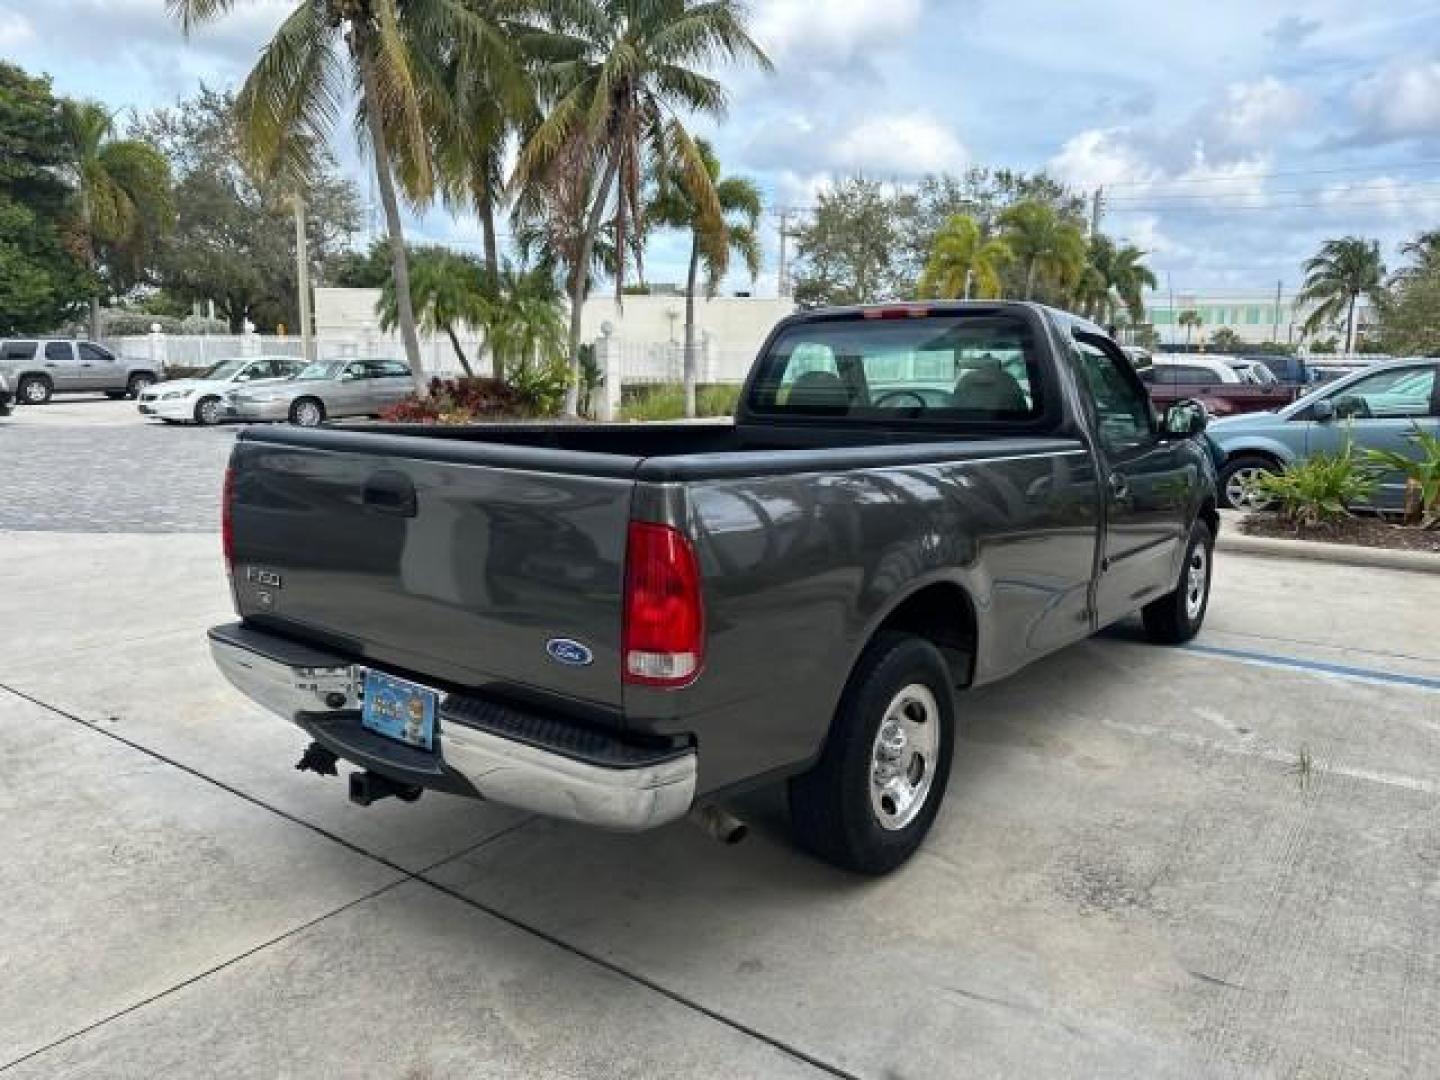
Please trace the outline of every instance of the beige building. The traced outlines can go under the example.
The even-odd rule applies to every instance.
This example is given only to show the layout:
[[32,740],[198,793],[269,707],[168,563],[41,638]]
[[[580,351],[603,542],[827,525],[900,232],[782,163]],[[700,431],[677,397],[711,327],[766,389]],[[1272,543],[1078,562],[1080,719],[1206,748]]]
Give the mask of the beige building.
[[[1244,343],[1255,344],[1271,341],[1300,345],[1304,336],[1301,328],[1311,308],[1307,305],[1296,308],[1296,294],[1292,291],[1271,289],[1250,291],[1155,291],[1146,296],[1146,318],[1157,333],[1162,346],[1208,341],[1222,328],[1232,330]],[[1357,326],[1361,334],[1372,320],[1372,312],[1363,302],[1357,309]],[[1199,327],[1180,326],[1179,317],[1186,310],[1196,312],[1201,321]],[[1337,331],[1327,331],[1319,335],[1322,339],[1333,335],[1343,339],[1343,327]]]

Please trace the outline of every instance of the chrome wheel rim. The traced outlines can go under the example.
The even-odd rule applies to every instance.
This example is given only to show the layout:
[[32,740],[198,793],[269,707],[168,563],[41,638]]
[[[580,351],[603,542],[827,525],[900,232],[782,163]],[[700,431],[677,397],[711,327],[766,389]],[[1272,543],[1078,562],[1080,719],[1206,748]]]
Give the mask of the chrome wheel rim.
[[200,404],[200,419],[203,424],[212,425],[218,423],[220,418],[220,402],[213,400],[208,400]]
[[1271,470],[1258,466],[1246,466],[1235,470],[1226,480],[1225,495],[1231,505],[1238,508],[1263,509],[1271,503],[1269,499],[1254,492],[1252,486],[1255,480],[1262,476],[1270,474]]
[[915,820],[925,805],[932,786],[941,742],[939,706],[929,687],[919,683],[908,685],[898,692],[887,707],[873,743],[870,770],[870,799],[873,814],[882,828],[888,831],[901,830]]
[[46,396],[46,389],[43,383],[37,381],[33,381],[26,384],[25,391],[25,395],[28,402],[33,403],[40,403],[44,401]]
[[296,420],[302,426],[316,426],[319,422],[320,416],[318,407],[313,402],[303,402],[296,408]]
[[1198,618],[1204,605],[1208,589],[1209,563],[1208,552],[1204,545],[1198,543],[1191,551],[1187,560],[1185,583],[1185,604],[1187,617],[1192,621]]

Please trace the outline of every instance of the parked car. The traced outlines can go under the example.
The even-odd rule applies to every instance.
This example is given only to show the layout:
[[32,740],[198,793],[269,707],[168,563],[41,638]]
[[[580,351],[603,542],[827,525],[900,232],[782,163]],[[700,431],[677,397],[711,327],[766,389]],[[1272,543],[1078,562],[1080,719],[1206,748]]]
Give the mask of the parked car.
[[1267,368],[1262,375],[1253,364],[1245,364],[1235,357],[1212,355],[1161,355],[1154,356],[1152,367],[1139,372],[1156,406],[1163,409],[1179,401],[1196,400],[1202,403],[1210,415],[1215,417],[1278,408],[1297,397],[1298,388],[1279,384]]
[[1320,373],[1309,365],[1302,357],[1278,354],[1255,354],[1239,356],[1238,360],[1245,363],[1263,363],[1279,382],[1290,386],[1307,387],[1320,381]]
[[946,788],[957,729],[955,692],[990,683],[1139,610],[1151,639],[1175,644],[1193,637],[1205,617],[1218,512],[1203,410],[1180,404],[1160,423],[1127,358],[1099,327],[1056,310],[1019,302],[942,302],[806,312],[783,319],[760,350],[731,424],[250,427],[238,437],[227,476],[222,533],[238,621],[209,630],[214,660],[235,686],[312,737],[299,767],[333,775],[338,758],[355,764],[349,795],[362,806],[392,794],[410,801],[429,787],[612,829],[645,830],[690,815],[734,834],[720,800],[746,786],[787,779],[794,832],[806,847],[842,867],[880,874],[906,859],[931,826]]
[[405,397],[415,389],[409,367],[398,361],[365,359],[361,360],[317,361],[306,366],[290,381],[252,389],[233,390],[226,394],[225,417],[254,421],[288,421],[301,426],[314,427],[331,418],[374,415]]
[[[1250,488],[1260,474],[1277,472],[1318,452],[1335,453],[1347,442],[1359,449],[1385,449],[1405,452],[1413,447],[1410,437],[1417,428],[1440,434],[1440,382],[1436,376],[1440,361],[1428,358],[1378,364],[1319,387],[1305,397],[1277,411],[1218,420],[1210,426],[1209,437],[1221,456],[1220,480],[1222,505],[1233,507],[1257,507],[1265,504]],[[1396,474],[1381,477],[1372,502],[1378,510],[1400,510],[1403,506],[1404,478]]]
[[163,376],[163,369],[147,360],[142,361],[118,357],[106,347],[89,341],[54,339],[0,340],[0,370],[11,383],[18,400],[25,404],[45,404],[57,392],[84,391],[103,392],[112,399],[133,398]]
[[241,357],[222,360],[195,378],[159,382],[140,394],[138,408],[140,413],[167,422],[192,422],[203,425],[218,424],[225,416],[225,395],[241,385],[255,386],[293,377],[305,367],[304,360],[287,356]]

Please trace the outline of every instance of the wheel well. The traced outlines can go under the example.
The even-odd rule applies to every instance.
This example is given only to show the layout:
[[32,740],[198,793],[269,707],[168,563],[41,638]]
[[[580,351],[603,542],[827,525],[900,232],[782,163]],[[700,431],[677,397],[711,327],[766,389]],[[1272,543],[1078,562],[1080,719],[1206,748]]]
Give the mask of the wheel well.
[[1225,461],[1225,465],[1246,458],[1252,458],[1265,461],[1273,465],[1278,469],[1282,469],[1286,466],[1283,461],[1272,452],[1260,449],[1245,448],[1228,454]]
[[24,373],[17,377],[16,382],[17,387],[24,382],[32,380],[37,380],[49,384],[53,386],[53,379],[47,373],[30,371]]
[[1198,513],[1198,518],[1206,523],[1210,530],[1212,537],[1218,536],[1220,519],[1215,500],[1207,497],[1202,504]]
[[146,369],[136,369],[129,372],[127,376],[127,382],[137,377],[145,377],[153,380],[157,380],[157,376],[153,371]]
[[314,402],[319,408],[322,414],[326,412],[323,400],[318,396],[306,394],[294,399],[291,404],[290,409],[292,413],[299,404],[306,401]]
[[913,634],[928,639],[940,649],[951,669],[955,686],[968,686],[972,677],[977,639],[977,623],[974,606],[965,590],[955,583],[941,582],[924,587],[908,597],[890,613],[876,629],[876,635],[887,630]]

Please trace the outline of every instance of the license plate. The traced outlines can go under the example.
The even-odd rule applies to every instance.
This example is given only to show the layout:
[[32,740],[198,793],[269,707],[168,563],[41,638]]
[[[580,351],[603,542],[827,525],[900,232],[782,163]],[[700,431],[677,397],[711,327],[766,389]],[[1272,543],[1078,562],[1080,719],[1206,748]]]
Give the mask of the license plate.
[[364,677],[361,722],[366,729],[408,745],[427,750],[432,750],[439,695],[437,691],[379,672],[367,669]]

